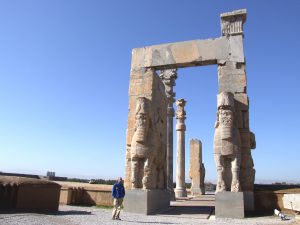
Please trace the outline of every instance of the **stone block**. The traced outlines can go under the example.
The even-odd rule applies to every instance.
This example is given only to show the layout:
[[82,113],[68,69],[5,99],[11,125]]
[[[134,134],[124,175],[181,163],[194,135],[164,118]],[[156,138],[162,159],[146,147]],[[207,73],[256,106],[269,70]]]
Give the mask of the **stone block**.
[[241,147],[244,148],[249,148],[250,150],[251,146],[250,133],[251,132],[240,132],[241,140]]
[[243,111],[237,110],[236,113],[236,115],[238,123],[238,128],[241,129],[246,130],[248,133],[249,129],[249,111]]
[[[196,40],[181,42],[171,43],[159,45],[149,46],[143,48],[139,48],[133,49],[132,54],[132,58],[131,69],[155,67],[158,68],[168,68],[171,66],[179,68],[184,67],[196,65],[202,65],[215,64],[220,61],[226,61],[230,60],[230,43],[226,37],[221,37],[221,38],[202,40]],[[238,60],[239,63],[242,60]]]
[[61,186],[59,184],[49,181],[31,178],[8,176],[0,176],[0,209],[4,209],[6,210],[10,209],[20,211],[30,211],[34,212],[45,211],[57,211],[59,206],[60,190]]
[[241,129],[245,128],[244,127],[244,123],[243,112],[239,110],[236,110],[235,114],[237,119],[238,124],[238,128]]
[[228,75],[220,76],[218,77],[219,87],[218,89],[219,93],[224,92],[228,92],[237,93],[235,92],[245,93],[246,91],[246,77],[243,75],[231,74],[233,75]]
[[235,108],[238,110],[247,111],[249,107],[249,101],[248,97],[246,93],[236,93],[234,94],[235,104]]
[[133,190],[128,190],[126,191],[126,195],[124,199],[124,211],[134,213],[136,213],[148,215],[153,214],[164,211],[169,209],[170,205],[170,196],[167,190],[160,190],[156,189],[152,190],[136,189],[131,189]]
[[71,204],[72,196],[72,188],[68,187],[62,187],[60,192],[60,196],[59,203],[62,204],[67,205]]
[[244,218],[244,197],[243,192],[228,192],[224,191],[226,192],[218,192],[215,197],[215,214],[216,218],[240,218],[238,219]]
[[240,62],[244,62],[245,60],[243,46],[243,35],[234,35],[236,36],[231,36],[229,37],[230,51],[230,61]]
[[248,129],[249,129],[249,111],[245,111],[241,112],[243,113],[243,128]]
[[194,61],[194,60],[199,58],[200,56],[200,52],[198,51],[197,42],[195,41],[191,42],[183,42],[179,44],[173,45],[170,46],[171,50],[171,53],[175,62],[188,63],[190,63],[191,59]]
[[242,93],[246,93],[246,88],[247,84],[245,71],[242,69],[237,68],[237,64],[234,62],[226,62],[226,64],[224,65],[219,65],[218,68],[218,75],[219,93],[223,92]]
[[205,174],[205,168],[203,163],[202,162],[202,144],[200,140],[196,139],[191,139],[190,142],[190,159],[189,176],[192,182],[191,188],[191,192],[193,196],[204,194],[205,194],[205,188],[204,184]]
[[244,23],[246,21],[246,17],[247,11],[246,9],[239,9],[237,10],[236,10],[229,12],[222,13],[220,16],[221,18],[221,20],[226,20],[224,19],[230,18],[232,20],[231,18],[236,19],[240,17],[240,19],[241,17]]
[[244,207],[245,211],[253,211],[255,210],[254,197],[254,193],[251,191],[245,191],[243,192],[244,196]]
[[284,194],[283,197],[283,206],[285,209],[289,209],[295,211],[299,211],[300,213],[300,194]]
[[222,75],[230,75],[232,74],[245,75],[245,67],[244,63],[240,63],[235,61],[225,61],[223,64],[219,64],[218,71],[219,74]]

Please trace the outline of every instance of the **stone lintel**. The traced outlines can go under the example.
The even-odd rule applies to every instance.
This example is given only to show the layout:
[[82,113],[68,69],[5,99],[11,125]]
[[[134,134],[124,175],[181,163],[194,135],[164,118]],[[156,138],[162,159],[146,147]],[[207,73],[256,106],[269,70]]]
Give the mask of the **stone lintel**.
[[230,42],[227,37],[221,37],[216,39],[196,40],[188,41],[164,44],[160,45],[149,46],[141,48],[136,48],[132,50],[132,59],[131,70],[138,68],[148,68],[163,69],[180,68],[194,66],[208,65],[220,63],[231,60],[232,58],[238,62],[244,63],[244,56],[237,52],[238,56],[234,56],[235,52],[230,52],[230,43],[236,44],[237,40],[233,40]]

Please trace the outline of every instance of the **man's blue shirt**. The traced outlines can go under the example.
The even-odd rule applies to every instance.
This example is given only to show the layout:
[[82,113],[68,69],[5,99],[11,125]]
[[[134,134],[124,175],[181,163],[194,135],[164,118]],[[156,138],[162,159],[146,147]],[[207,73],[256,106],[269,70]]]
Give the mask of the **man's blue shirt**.
[[124,198],[125,194],[125,189],[122,183],[120,182],[118,182],[114,184],[112,190],[112,197],[115,198]]

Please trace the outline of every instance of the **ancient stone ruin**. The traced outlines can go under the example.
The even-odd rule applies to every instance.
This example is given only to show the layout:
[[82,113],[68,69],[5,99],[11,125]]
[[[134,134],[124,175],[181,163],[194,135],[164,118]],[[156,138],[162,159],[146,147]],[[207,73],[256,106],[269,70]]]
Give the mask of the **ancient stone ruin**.
[[60,185],[56,183],[50,181],[42,180],[31,178],[8,176],[0,176],[0,210],[11,210],[22,211],[45,212],[54,212],[58,211],[60,194]]
[[190,160],[189,175],[192,182],[191,189],[191,194],[194,196],[200,195],[204,195],[205,193],[205,187],[204,183],[205,177],[205,169],[204,164],[202,161],[202,144],[200,140],[196,139],[191,139],[190,142]]
[[131,178],[132,188],[155,189],[163,189],[166,187],[165,166],[165,157],[160,157],[166,155],[166,151],[162,142],[164,140],[160,140],[160,129],[163,128],[162,120],[158,117],[155,121],[158,130],[153,130],[154,125],[152,121],[154,120],[153,115],[150,115],[150,105],[147,98],[143,97],[137,98],[135,117],[136,118],[135,131],[132,138],[131,147]]
[[177,140],[177,165],[176,184],[175,195],[177,198],[182,197],[187,197],[187,193],[185,185],[185,138],[186,124],[185,126],[186,113],[184,108],[187,102],[183,99],[178,99],[176,102],[177,107],[176,116],[177,124],[176,122]]
[[217,169],[217,183],[216,192],[225,191],[239,192],[241,189],[239,175],[241,160],[241,142],[240,135],[239,131],[237,127],[237,119],[236,121],[234,102],[233,94],[228,92],[221,92],[218,96],[218,106],[217,119],[215,124],[214,147],[214,157]]
[[[175,95],[173,91],[179,68],[210,65],[218,65],[218,114],[215,133],[215,158],[218,175],[218,191],[243,192],[244,198],[240,201],[253,202],[253,188],[255,173],[251,152],[255,145],[255,135],[250,131],[249,122],[249,102],[247,92],[247,87],[245,67],[245,58],[243,48],[243,26],[246,20],[246,9],[221,14],[221,37],[213,39],[188,41],[151,46],[133,49],[130,76],[128,124],[126,138],[126,168],[125,187],[129,189],[125,203],[125,209],[134,212],[151,213],[168,206],[170,199],[170,194],[173,190],[172,184],[173,172],[172,168],[173,162],[173,131],[172,133],[174,112],[173,105]],[[225,206],[230,202],[224,202]],[[139,211],[142,207],[144,211]],[[131,207],[134,203],[135,207]]]

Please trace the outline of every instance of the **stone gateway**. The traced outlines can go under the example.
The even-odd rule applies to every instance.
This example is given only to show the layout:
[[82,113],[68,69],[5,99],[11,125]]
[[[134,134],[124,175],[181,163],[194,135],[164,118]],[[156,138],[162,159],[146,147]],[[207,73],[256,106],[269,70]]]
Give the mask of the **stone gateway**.
[[[174,112],[173,106],[175,94],[172,90],[180,68],[218,64],[218,80],[217,117],[214,142],[214,153],[218,176],[218,192],[229,191],[233,193],[238,193],[242,191],[245,197],[236,196],[238,206],[245,203],[239,201],[253,201],[253,188],[255,176],[254,164],[251,154],[251,149],[255,148],[255,135],[250,131],[249,122],[249,102],[247,92],[247,82],[245,68],[245,59],[243,47],[243,27],[246,20],[246,9],[221,14],[221,37],[213,39],[188,41],[151,46],[133,49],[130,75],[128,123],[126,137],[126,158],[125,185],[129,193],[125,203],[125,210],[150,214],[166,208],[170,199],[170,195],[173,191],[172,183],[173,173],[172,167],[173,159],[173,137],[172,133]],[[227,205],[228,196],[222,196],[222,207]],[[130,206],[135,204],[139,202],[139,210]],[[157,202],[150,200],[150,195]],[[160,77],[156,72],[161,72]]]

